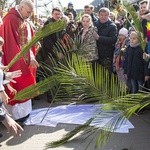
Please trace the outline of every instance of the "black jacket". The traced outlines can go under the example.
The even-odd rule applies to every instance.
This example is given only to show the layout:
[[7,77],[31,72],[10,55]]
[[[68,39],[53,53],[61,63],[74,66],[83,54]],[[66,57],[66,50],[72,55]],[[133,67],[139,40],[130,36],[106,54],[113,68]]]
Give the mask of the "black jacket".
[[[56,59],[56,55],[53,50],[53,49],[56,43],[59,39],[62,39],[64,34],[65,34],[64,31],[61,31],[54,33],[44,38],[43,39],[42,44],[42,48],[44,52],[46,59],[49,55],[50,53],[54,59],[55,57]],[[45,22],[44,26],[50,23],[51,23],[56,21],[52,18],[50,18]]]
[[69,14],[71,12],[73,14],[74,18],[75,19],[77,15],[77,12],[73,9],[68,9],[70,8],[66,9],[66,10],[64,14],[68,16],[68,12]]
[[112,60],[113,58],[113,53],[115,49],[115,44],[117,40],[117,28],[115,24],[111,21],[109,19],[106,23],[102,23],[98,20],[95,25],[97,27],[98,31],[99,38],[97,42],[99,57],[100,60],[106,60],[104,59],[108,58]]
[[149,75],[148,64],[143,58],[143,51],[141,47],[142,46],[132,47],[128,46],[125,53],[124,71],[124,74],[127,74],[127,77],[131,79],[139,80],[140,81],[144,81],[144,77]]

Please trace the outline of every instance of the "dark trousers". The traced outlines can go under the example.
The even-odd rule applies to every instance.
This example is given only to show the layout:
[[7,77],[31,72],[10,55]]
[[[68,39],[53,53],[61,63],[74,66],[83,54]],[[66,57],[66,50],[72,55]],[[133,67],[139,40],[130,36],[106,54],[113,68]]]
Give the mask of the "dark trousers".
[[137,93],[139,91],[137,90],[143,89],[140,87],[144,85],[142,84],[145,82],[138,80],[133,79],[129,80],[131,81],[131,93]]

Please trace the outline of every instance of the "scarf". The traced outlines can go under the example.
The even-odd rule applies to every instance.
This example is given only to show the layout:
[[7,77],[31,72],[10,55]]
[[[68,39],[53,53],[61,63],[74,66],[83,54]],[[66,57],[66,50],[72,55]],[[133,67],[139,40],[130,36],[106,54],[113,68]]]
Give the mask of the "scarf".
[[140,45],[140,43],[134,44],[134,45],[130,43],[130,47],[133,47],[134,48]]

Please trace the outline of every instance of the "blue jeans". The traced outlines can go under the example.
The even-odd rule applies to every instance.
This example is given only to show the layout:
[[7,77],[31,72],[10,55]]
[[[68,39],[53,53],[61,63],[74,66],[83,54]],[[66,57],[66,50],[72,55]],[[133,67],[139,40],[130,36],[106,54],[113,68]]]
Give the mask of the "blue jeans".
[[137,93],[140,88],[141,90],[140,86],[143,86],[144,81],[136,80],[135,79],[131,79],[131,93]]

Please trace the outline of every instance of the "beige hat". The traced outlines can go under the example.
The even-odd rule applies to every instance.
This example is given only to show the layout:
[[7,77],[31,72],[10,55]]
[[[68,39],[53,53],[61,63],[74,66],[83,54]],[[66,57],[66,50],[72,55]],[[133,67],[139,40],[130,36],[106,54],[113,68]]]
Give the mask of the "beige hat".
[[119,31],[119,35],[125,35],[123,36],[128,37],[128,30],[127,29],[123,27],[123,29],[122,27]]

